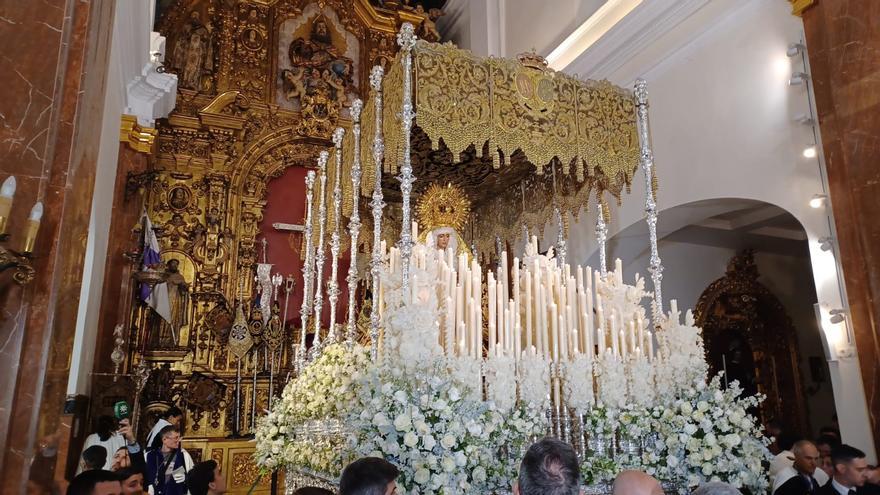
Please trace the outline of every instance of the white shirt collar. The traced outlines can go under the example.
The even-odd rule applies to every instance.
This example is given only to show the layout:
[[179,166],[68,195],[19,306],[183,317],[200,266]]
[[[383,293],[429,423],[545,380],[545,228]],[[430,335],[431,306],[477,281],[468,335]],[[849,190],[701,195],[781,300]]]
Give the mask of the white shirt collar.
[[839,494],[844,495],[848,495],[851,488],[845,486],[838,482],[836,479],[832,478],[832,485],[833,487]]

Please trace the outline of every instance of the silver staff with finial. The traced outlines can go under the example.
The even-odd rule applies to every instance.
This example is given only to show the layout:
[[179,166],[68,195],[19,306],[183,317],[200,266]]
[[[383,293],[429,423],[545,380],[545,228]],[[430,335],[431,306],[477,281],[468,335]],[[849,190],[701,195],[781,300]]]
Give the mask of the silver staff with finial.
[[319,352],[321,341],[320,333],[321,327],[321,316],[323,301],[323,268],[325,260],[324,246],[324,242],[326,222],[326,201],[327,199],[326,188],[327,179],[326,172],[329,155],[328,151],[320,151],[318,165],[320,173],[319,180],[320,180],[321,194],[319,206],[319,229],[318,240],[315,257],[315,267],[316,277],[313,312],[314,324],[314,337],[312,349],[313,354]]
[[663,314],[662,290],[661,286],[663,268],[658,249],[657,227],[658,213],[653,191],[654,163],[649,134],[648,99],[647,82],[640,78],[636,80],[634,93],[636,98],[636,121],[640,147],[640,163],[645,179],[646,195],[645,204],[646,220],[649,229],[650,255],[649,272],[650,270],[654,291],[652,318],[655,325],[659,325]]
[[330,248],[332,257],[331,266],[331,275],[327,288],[330,311],[329,331],[326,343],[335,343],[338,338],[336,328],[336,312],[338,299],[340,292],[338,281],[338,260],[340,252],[340,246],[341,202],[342,198],[341,187],[342,163],[342,148],[345,131],[341,126],[334,131],[333,138],[335,149],[335,167],[334,186],[332,198],[333,202],[333,213],[334,223],[331,235]]
[[352,187],[352,211],[349,224],[349,233],[351,238],[349,271],[347,280],[348,284],[348,317],[346,335],[346,341],[349,346],[353,345],[356,325],[355,296],[358,280],[358,267],[357,263],[358,241],[361,224],[359,214],[359,205],[361,174],[360,148],[361,130],[360,120],[363,103],[359,98],[352,103],[351,112],[353,123],[353,161],[351,173]]
[[372,301],[370,319],[371,357],[373,361],[377,360],[380,317],[379,299],[380,283],[380,275],[384,253],[381,247],[381,219],[384,206],[382,187],[382,174],[384,151],[384,145],[382,131],[382,116],[383,104],[382,83],[384,72],[382,65],[377,65],[372,68],[370,78],[370,84],[374,94],[375,116],[375,123],[372,150],[372,156],[375,174],[374,187],[370,204],[373,221],[373,239],[372,254],[370,264]]
[[409,282],[410,266],[413,242],[412,236],[411,213],[410,201],[412,190],[412,185],[416,178],[412,175],[411,152],[411,134],[412,124],[415,117],[412,100],[412,50],[417,39],[414,33],[414,26],[410,23],[404,23],[397,38],[402,53],[403,75],[403,88],[402,111],[401,115],[403,136],[403,159],[398,179],[401,185],[402,201],[402,225],[400,241],[402,285],[401,286],[405,302],[410,300]]
[[600,200],[597,205],[598,212],[595,232],[599,246],[599,267],[601,276],[604,277],[607,275],[607,253],[606,249],[608,229],[605,221],[604,208]]
[[307,211],[304,229],[305,243],[305,260],[302,268],[303,278],[303,297],[300,311],[301,319],[301,325],[300,346],[298,352],[295,353],[296,357],[295,367],[298,373],[301,372],[305,362],[306,348],[306,339],[308,328],[308,320],[311,310],[311,294],[313,277],[314,261],[314,254],[312,238],[312,221],[313,191],[316,175],[313,170],[308,170],[305,178],[306,188]]

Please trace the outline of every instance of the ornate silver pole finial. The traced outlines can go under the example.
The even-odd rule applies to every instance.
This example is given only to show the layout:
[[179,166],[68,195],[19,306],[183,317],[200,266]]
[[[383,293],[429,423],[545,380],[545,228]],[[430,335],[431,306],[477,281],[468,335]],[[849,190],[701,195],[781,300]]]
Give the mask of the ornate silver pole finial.
[[328,343],[334,343],[338,337],[336,329],[336,313],[337,303],[340,291],[338,281],[338,261],[340,249],[341,200],[342,200],[341,186],[342,164],[342,147],[345,130],[340,126],[334,131],[333,138],[335,149],[335,160],[336,166],[335,170],[333,196],[333,215],[334,221],[330,244],[332,257],[331,268],[331,276],[327,289],[330,306],[330,322],[328,337]]
[[660,324],[663,313],[662,288],[662,276],[663,268],[658,249],[657,227],[658,215],[653,189],[654,163],[650,140],[647,82],[640,78],[636,80],[634,92],[636,100],[636,121],[640,147],[640,163],[645,179],[645,204],[646,220],[649,228],[650,256],[649,268],[654,289],[654,298],[652,308],[652,316],[655,326]]
[[412,50],[416,40],[413,25],[409,23],[404,23],[397,38],[403,54],[403,94],[402,105],[403,161],[398,179],[401,183],[402,201],[402,225],[400,242],[402,287],[404,300],[408,302],[410,297],[409,286],[410,260],[413,247],[410,202],[412,190],[412,185],[415,179],[412,173],[411,156],[411,129],[415,115],[412,102]]
[[604,278],[607,274],[607,245],[606,247],[608,230],[605,220],[605,210],[600,200],[597,204],[597,208],[598,212],[595,232],[599,247],[599,265],[600,273]]
[[321,326],[321,316],[323,301],[323,268],[325,260],[324,244],[326,221],[326,202],[327,198],[326,189],[326,185],[327,179],[326,172],[329,155],[328,151],[321,151],[318,160],[320,186],[319,219],[318,217],[319,227],[318,240],[315,257],[315,267],[316,277],[313,312],[314,320],[314,337],[312,349],[313,353],[317,353],[320,348],[321,338],[320,334]]
[[375,123],[372,150],[372,156],[375,174],[374,187],[370,204],[373,221],[373,244],[370,265],[372,301],[370,319],[371,358],[375,362],[377,358],[380,320],[379,296],[380,288],[380,274],[384,254],[381,248],[381,219],[384,206],[382,187],[382,175],[384,152],[384,145],[382,132],[383,104],[382,83],[384,72],[382,66],[376,65],[371,69],[370,83],[374,93]]
[[306,195],[307,209],[304,229],[305,243],[305,260],[302,268],[303,276],[303,297],[300,311],[301,319],[301,334],[299,352],[296,353],[296,367],[298,372],[301,371],[305,361],[306,345],[306,339],[308,328],[308,320],[311,310],[311,297],[314,263],[314,252],[312,238],[312,229],[313,191],[316,175],[313,170],[308,170],[305,181],[306,185]]
[[554,213],[558,229],[556,246],[557,256],[557,265],[561,268],[566,264],[566,242],[565,238],[563,218],[561,210],[558,205],[554,207]]
[[357,99],[352,103],[351,112],[353,123],[353,162],[351,171],[352,189],[352,211],[349,224],[349,232],[351,239],[349,272],[347,280],[348,284],[348,317],[346,335],[346,342],[350,347],[354,343],[356,328],[355,294],[358,281],[358,268],[357,259],[359,234],[361,226],[359,214],[359,205],[361,174],[361,161],[360,152],[361,126],[360,121],[363,104],[362,100]]

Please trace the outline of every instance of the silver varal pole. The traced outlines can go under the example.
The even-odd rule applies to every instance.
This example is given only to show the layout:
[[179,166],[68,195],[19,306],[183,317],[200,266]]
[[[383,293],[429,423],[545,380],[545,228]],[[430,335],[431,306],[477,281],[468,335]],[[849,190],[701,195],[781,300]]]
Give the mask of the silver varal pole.
[[313,352],[318,352],[320,348],[321,315],[323,302],[323,266],[325,261],[324,244],[326,221],[326,201],[327,199],[326,188],[327,179],[326,172],[329,155],[328,151],[320,151],[318,165],[320,173],[319,177],[321,190],[321,194],[319,206],[319,229],[318,240],[315,257],[315,269],[316,277],[313,312],[314,329]]
[[359,216],[359,205],[361,174],[360,150],[361,128],[360,120],[363,103],[359,98],[352,103],[351,112],[353,123],[353,162],[351,171],[352,189],[352,212],[350,216],[349,231],[351,239],[350,248],[350,258],[349,271],[347,280],[348,284],[348,317],[346,335],[346,342],[350,347],[353,343],[355,338],[356,322],[355,293],[357,289],[358,277],[358,267],[357,263],[358,241],[361,224]]
[[604,278],[607,274],[607,238],[608,230],[605,221],[604,209],[600,201],[597,206],[598,213],[597,218],[596,228],[595,232],[599,246],[599,265],[600,273]]
[[564,232],[564,224],[561,210],[558,205],[554,207],[554,213],[558,229],[556,247],[557,263],[560,268],[564,267],[566,260],[566,242]]
[[331,236],[330,247],[332,257],[331,264],[331,275],[327,288],[330,311],[329,329],[327,343],[334,343],[338,338],[336,330],[336,311],[338,299],[340,293],[338,281],[338,261],[340,250],[341,199],[342,200],[341,186],[342,164],[342,147],[345,130],[341,126],[334,131],[333,138],[335,149],[335,165],[334,186],[332,198],[333,202],[334,226]]
[[402,126],[403,138],[403,161],[398,179],[401,183],[402,203],[402,225],[400,242],[402,287],[405,301],[409,301],[410,297],[409,284],[410,264],[413,245],[410,202],[413,183],[415,179],[412,173],[411,154],[411,129],[415,115],[412,102],[412,50],[416,41],[413,24],[404,22],[398,35],[397,40],[402,52],[403,74]]
[[375,125],[372,150],[372,156],[375,173],[374,187],[370,204],[373,221],[373,245],[370,266],[372,303],[370,321],[371,358],[375,362],[377,358],[380,320],[379,296],[380,288],[380,276],[383,254],[381,247],[381,222],[384,205],[382,189],[382,175],[384,151],[384,145],[382,131],[382,114],[383,106],[382,83],[384,71],[382,66],[378,65],[371,68],[370,83],[374,93],[375,119]]
[[663,313],[662,290],[661,286],[663,268],[658,249],[657,226],[658,214],[653,192],[652,181],[654,170],[653,154],[651,148],[649,127],[647,82],[640,78],[635,82],[635,90],[637,117],[636,121],[640,145],[640,163],[645,179],[646,197],[645,204],[646,220],[649,228],[650,254],[649,268],[654,289],[654,297],[652,311],[652,315],[655,325],[659,325]]
[[295,353],[296,357],[296,362],[295,367],[299,373],[305,363],[306,343],[306,339],[308,328],[308,320],[311,309],[311,294],[314,264],[314,253],[312,239],[312,217],[313,191],[316,175],[313,170],[308,170],[306,177],[306,191],[307,209],[304,229],[305,243],[305,260],[302,268],[303,276],[303,298],[300,311],[301,319],[301,332],[299,350]]

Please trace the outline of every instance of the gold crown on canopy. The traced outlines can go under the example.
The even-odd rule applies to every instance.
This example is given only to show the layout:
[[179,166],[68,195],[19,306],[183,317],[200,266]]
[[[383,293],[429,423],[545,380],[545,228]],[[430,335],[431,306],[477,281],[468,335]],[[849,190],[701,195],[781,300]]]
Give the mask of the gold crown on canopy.
[[450,227],[459,231],[468,219],[471,203],[462,189],[451,184],[444,186],[437,184],[432,184],[421,195],[417,204],[416,211],[419,221],[425,228],[430,229],[441,227]]
[[543,71],[548,68],[548,61],[533,50],[532,51],[523,53],[517,55],[517,58],[523,66]]

